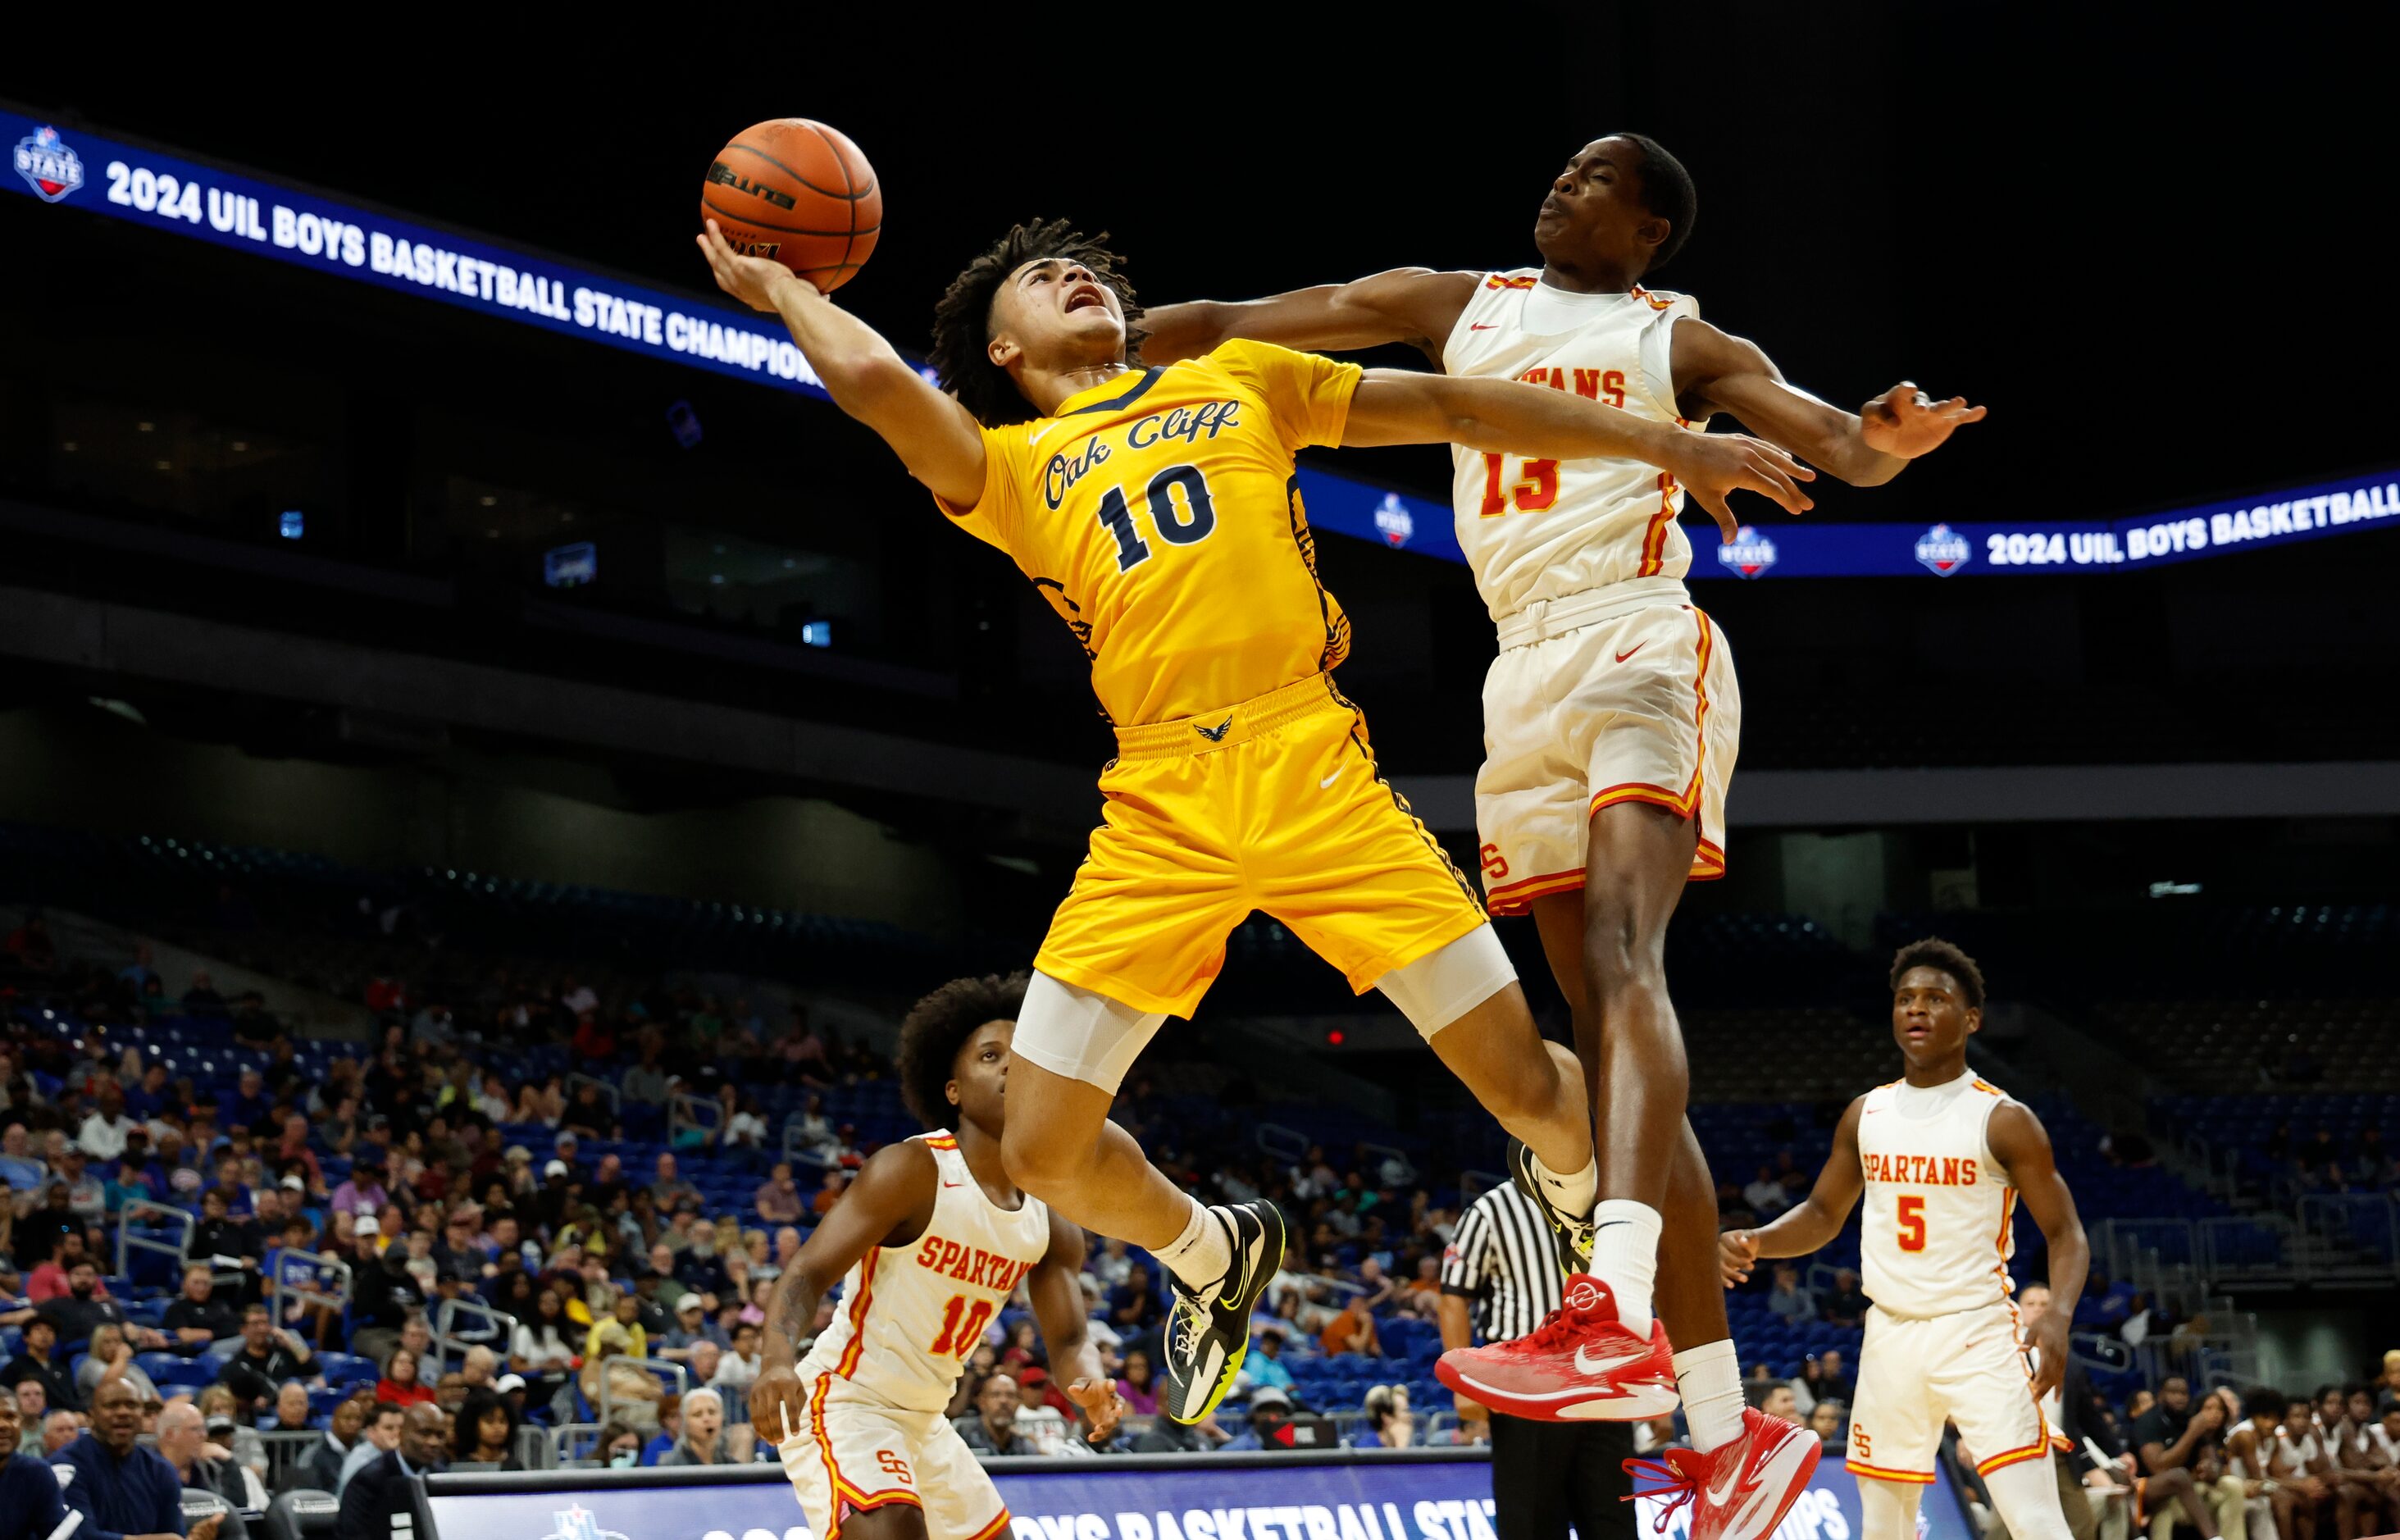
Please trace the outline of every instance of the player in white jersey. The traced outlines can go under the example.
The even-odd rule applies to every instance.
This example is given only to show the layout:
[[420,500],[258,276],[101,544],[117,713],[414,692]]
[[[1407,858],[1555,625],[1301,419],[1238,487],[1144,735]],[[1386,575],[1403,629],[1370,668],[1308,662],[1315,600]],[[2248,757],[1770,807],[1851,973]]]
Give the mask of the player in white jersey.
[[[1967,1069],[1966,1042],[1981,1026],[1984,984],[1974,961],[1950,943],[1928,938],[1901,948],[1892,965],[1893,1032],[1906,1064],[1904,1077],[1853,1100],[1835,1129],[1831,1155],[1807,1199],[1765,1227],[1725,1233],[1720,1254],[1726,1288],[1750,1276],[1757,1259],[1807,1256],[1834,1240],[1864,1192],[1861,1245],[1864,1290],[1871,1300],[1852,1412],[1847,1466],[1860,1478],[1865,1540],[1910,1540],[1922,1485],[1932,1482],[1944,1420],[1954,1421],[2000,1517],[2017,1540],[2068,1540],[2049,1454],[2058,1442],[2039,1405],[2064,1380],[2070,1322],[2088,1273],[2089,1247],[2071,1195],[2056,1171],[2047,1133],[2032,1111]],[[2053,1300],[2026,1338],[2011,1294],[2014,1210],[2021,1196],[2047,1239]]]
[[[1520,1350],[1474,1349],[1443,1373],[1474,1379],[1480,1398],[1530,1417],[1651,1417],[1662,1382],[1680,1392],[1695,1448],[1743,1468],[1731,1497],[1712,1470],[1694,1510],[1696,1540],[1757,1540],[1797,1496],[1796,1468],[1760,1440],[1803,1438],[1792,1425],[1744,1419],[1739,1368],[1716,1277],[1714,1186],[1684,1116],[1689,1074],[1663,971],[1663,934],[1686,880],[1723,874],[1725,793],[1739,743],[1739,696],[1725,639],[1683,588],[1692,548],[1676,524],[1685,491],[1652,467],[1619,458],[1564,461],[1456,451],[1454,523],[1502,647],[1484,686],[1486,760],[1476,785],[1481,861],[1493,914],[1533,912],[1555,975],[1575,1010],[1575,1040],[1598,1112],[1601,1195],[1589,1268],[1606,1286],[1602,1311],[1574,1314],[1546,1356]],[[1690,234],[1697,197],[1682,164],[1647,137],[1622,133],[1585,145],[1551,182],[1532,232],[1544,266],[1482,273],[1407,268],[1247,303],[1195,302],[1147,311],[1146,362],[1194,355],[1234,336],[1326,349],[1411,342],[1449,373],[1535,382],[1657,421],[1698,425],[1718,413],[1848,484],[1880,484],[1983,413],[1960,401],[1933,402],[1905,381],[1850,415],[1791,386],[1760,348],[1700,321],[1693,299],[1643,287]],[[1748,1489],[1773,1464],[1789,1484],[1768,1511],[1752,1506]],[[1723,497],[1699,497],[1729,541],[1738,525]],[[1720,1532],[1735,1507],[1753,1518]]]
[[[1048,1345],[1053,1372],[1088,1419],[1095,1442],[1109,1438],[1125,1408],[1088,1341],[1079,1275],[1084,1254],[1084,1233],[1007,1180],[1000,1154],[1011,1040],[1028,976],[955,980],[923,998],[902,1024],[897,1070],[906,1101],[933,1132],[876,1152],[778,1282],[768,1310],[762,1372],[748,1395],[752,1425],[776,1445],[817,1540],[997,1540],[1011,1519],[992,1481],[944,1414],[967,1358],[1022,1283]],[[839,1279],[844,1290],[832,1321],[802,1358],[798,1351],[823,1298]]]

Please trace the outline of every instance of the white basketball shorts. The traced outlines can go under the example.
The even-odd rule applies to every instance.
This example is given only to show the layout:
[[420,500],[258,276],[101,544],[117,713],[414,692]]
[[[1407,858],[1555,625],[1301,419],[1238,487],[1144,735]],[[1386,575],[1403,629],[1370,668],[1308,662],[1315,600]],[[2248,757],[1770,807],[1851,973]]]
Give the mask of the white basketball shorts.
[[1962,1450],[1981,1476],[2012,1464],[2047,1456],[2054,1441],[2035,1399],[2014,1305],[2004,1301],[1984,1307],[1925,1318],[1900,1317],[1875,1307],[1867,1315],[1849,1433],[1846,1468],[1861,1477],[1919,1484],[1932,1482],[1945,1419],[1957,1423]]
[[1530,606],[1500,625],[1501,650],[1487,675],[1483,696],[1487,756],[1475,787],[1487,907],[1496,916],[1524,912],[1537,896],[1578,888],[1584,882],[1590,819],[1602,809],[1621,802],[1646,802],[1699,823],[1690,878],[1700,880],[1724,875],[1725,797],[1739,747],[1740,699],[1730,649],[1711,620],[1694,605],[1598,591]]
[[990,1478],[948,1420],[936,1412],[914,1411],[866,1398],[842,1398],[847,1383],[824,1373],[811,1385],[809,1426],[779,1443],[778,1454],[817,1540],[836,1540],[847,1517],[898,1503],[920,1508],[930,1540],[997,1540],[1010,1530],[1010,1513]]

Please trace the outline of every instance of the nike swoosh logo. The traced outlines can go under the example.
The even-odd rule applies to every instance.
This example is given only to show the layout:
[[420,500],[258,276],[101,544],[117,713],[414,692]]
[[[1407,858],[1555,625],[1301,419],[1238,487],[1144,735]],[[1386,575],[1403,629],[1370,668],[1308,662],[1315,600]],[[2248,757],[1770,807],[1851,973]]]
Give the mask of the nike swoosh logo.
[[1646,641],[1637,644],[1635,647],[1615,655],[1616,662],[1621,663],[1627,661],[1648,645]]
[[1704,1502],[1711,1506],[1722,1506],[1732,1496],[1739,1485],[1743,1462],[1736,1459],[1727,1459],[1720,1462],[1719,1479],[1711,1483],[1704,1496]]
[[1030,447],[1037,447],[1041,441],[1057,429],[1066,425],[1062,422],[1054,422],[1050,426],[1030,436],[1028,442]]
[[1318,783],[1320,789],[1330,788],[1341,777],[1343,770],[1337,770],[1334,773],[1324,778]]
[[1470,323],[1470,331],[1496,329],[1496,323]]
[[941,1184],[945,1189],[955,1188],[962,1186],[962,1182],[945,1179]]
[[1646,1356],[1646,1351],[1616,1354],[1595,1359],[1590,1357],[1589,1348],[1578,1347],[1574,1359],[1575,1366],[1578,1371],[1589,1374],[1602,1374],[1625,1365],[1632,1363]]

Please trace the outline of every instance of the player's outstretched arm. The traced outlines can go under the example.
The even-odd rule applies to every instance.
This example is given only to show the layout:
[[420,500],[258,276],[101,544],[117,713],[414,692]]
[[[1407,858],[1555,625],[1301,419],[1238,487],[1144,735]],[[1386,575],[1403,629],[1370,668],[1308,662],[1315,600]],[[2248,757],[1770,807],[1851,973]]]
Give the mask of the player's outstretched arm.
[[817,1225],[771,1291],[764,1324],[760,1375],[749,1392],[750,1423],[763,1439],[777,1444],[803,1430],[806,1415],[806,1391],[795,1370],[802,1341],[808,1337],[821,1300],[872,1247],[907,1244],[920,1234],[930,1220],[937,1192],[937,1167],[930,1151],[914,1139],[891,1144],[869,1158],[831,1212]]
[[1064,1382],[1068,1395],[1084,1411],[1090,1424],[1089,1442],[1102,1445],[1111,1437],[1126,1408],[1088,1338],[1088,1324],[1079,1278],[1086,1252],[1083,1232],[1053,1210],[1050,1215],[1050,1246],[1043,1258],[1027,1276],[1028,1298],[1046,1343],[1053,1380]]
[[1760,493],[1795,513],[1813,506],[1797,483],[1813,479],[1813,473],[1770,443],[1740,435],[1698,433],[1641,417],[1569,393],[1510,381],[1373,369],[1366,371],[1352,398],[1342,441],[1347,447],[1444,442],[1480,450],[1554,459],[1633,458],[1654,465],[1674,476],[1714,518],[1725,541],[1734,539],[1739,523],[1726,506],[1726,496],[1739,488]]
[[2039,1350],[2035,1392],[2037,1399],[2063,1383],[2070,1350],[2069,1336],[2074,1312],[2087,1280],[2089,1246],[2073,1197],[2056,1169],[2052,1145],[2039,1118],[2022,1104],[2007,1100],[1992,1112],[1987,1125],[1986,1141],[2013,1181],[2048,1245],[2052,1305],[2033,1329],[2031,1345]]
[[953,506],[970,507],[980,499],[985,479],[984,451],[979,428],[964,408],[924,378],[872,327],[834,305],[803,279],[773,260],[737,253],[711,219],[697,241],[720,289],[757,309],[778,314],[839,407],[875,430],[898,455],[910,474]]
[[1851,485],[1876,486],[1894,479],[1909,460],[1937,449],[1959,425],[1982,420],[1986,410],[1957,398],[1937,402],[1906,380],[1867,403],[1860,415],[1846,412],[1789,383],[1768,356],[1755,344],[1693,319],[1677,322],[1671,336],[1671,366],[1678,401],[1689,415],[1726,412],[1751,430]]
[[1411,344],[1436,356],[1474,293],[1477,274],[1411,267],[1388,270],[1346,283],[1315,286],[1251,301],[1192,301],[1146,309],[1140,322],[1147,334],[1141,348],[1144,365],[1162,365],[1207,353],[1227,340],[1241,338],[1313,351],[1340,351],[1393,343]]
[[1837,1126],[1829,1157],[1807,1198],[1763,1228],[1730,1231],[1721,1235],[1721,1261],[1727,1288],[1749,1278],[1758,1258],[1783,1258],[1811,1254],[1834,1240],[1862,1193],[1863,1173],[1858,1140],[1858,1128],[1863,1104],[1863,1097],[1853,1099]]

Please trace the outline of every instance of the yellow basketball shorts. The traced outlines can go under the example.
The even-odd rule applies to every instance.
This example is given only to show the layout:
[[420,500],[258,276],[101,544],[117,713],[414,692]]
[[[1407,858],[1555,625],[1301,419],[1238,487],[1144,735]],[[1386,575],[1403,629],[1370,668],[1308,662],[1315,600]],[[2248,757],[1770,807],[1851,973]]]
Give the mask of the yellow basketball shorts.
[[1362,714],[1321,674],[1218,712],[1118,730],[1120,756],[1103,770],[1104,820],[1034,962],[1040,972],[1140,1010],[1188,1016],[1223,967],[1226,936],[1254,909],[1268,913],[1343,974],[1355,991],[1476,930],[1486,919],[1475,888],[1377,770]]

